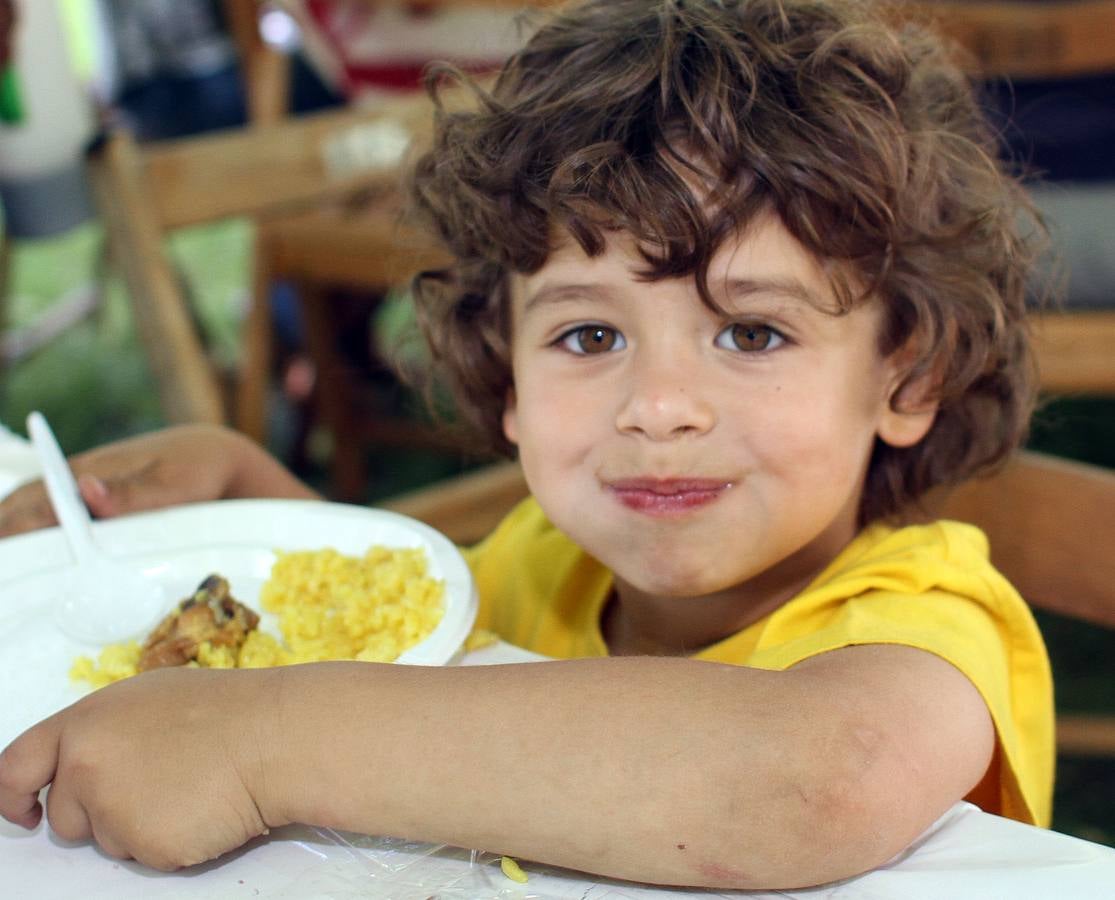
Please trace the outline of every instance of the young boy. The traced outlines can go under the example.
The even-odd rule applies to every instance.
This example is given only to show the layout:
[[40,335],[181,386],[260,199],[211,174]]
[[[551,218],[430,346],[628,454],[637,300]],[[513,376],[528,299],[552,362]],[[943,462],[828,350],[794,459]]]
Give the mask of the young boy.
[[[417,279],[417,297],[435,359],[469,422],[520,459],[533,494],[481,545],[466,551],[481,594],[481,623],[508,640],[562,661],[463,670],[332,662],[260,671],[154,671],[99,691],[26,732],[0,756],[0,813],[31,828],[42,816],[36,793],[52,782],[46,813],[55,832],[167,870],[212,858],[275,826],[294,821],[483,848],[613,876],[667,884],[773,889],[842,879],[886,862],[961,797],[1022,821],[1049,823],[1052,768],[1052,689],[1043,644],[1024,603],[989,564],[982,534],[956,522],[906,525],[925,491],[992,466],[1019,443],[1032,403],[1023,300],[1030,253],[1017,228],[1027,203],[998,166],[970,89],[938,44],[917,28],[891,29],[871,5],[833,0],[591,0],[544,25],[471,113],[440,113],[435,144],[414,169],[413,200],[457,258],[453,268]],[[187,500],[246,495],[307,496],[309,491],[250,442],[226,430],[185,426],[78,457],[87,503],[100,516]],[[4,515],[31,525],[42,493],[31,487],[5,504]]]

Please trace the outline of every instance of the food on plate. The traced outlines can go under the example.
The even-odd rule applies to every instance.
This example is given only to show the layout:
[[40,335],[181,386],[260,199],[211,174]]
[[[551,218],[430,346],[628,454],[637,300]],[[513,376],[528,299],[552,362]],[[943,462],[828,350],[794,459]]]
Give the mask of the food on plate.
[[136,640],[107,645],[100,653],[95,661],[87,656],[78,656],[68,673],[73,681],[86,682],[96,689],[136,674],[138,661],[142,650]]
[[260,591],[261,608],[276,615],[284,641],[295,662],[335,659],[353,659],[384,662],[391,661],[429,634],[442,618],[444,603],[444,583],[428,577],[426,553],[420,548],[393,549],[374,545],[363,557],[349,557],[333,550],[279,552],[269,580]]
[[138,671],[171,666],[179,666],[198,659],[202,646],[207,643],[210,649],[225,647],[232,653],[238,652],[250,632],[259,624],[259,615],[233,598],[227,580],[216,574],[212,574],[203,580],[193,595],[183,601],[159,623],[143,645],[136,667]]
[[183,601],[154,630],[141,647],[136,641],[106,646],[96,661],[80,656],[69,671],[72,678],[99,687],[148,669],[169,665],[221,668],[251,668],[324,660],[356,660],[390,662],[432,633],[444,613],[444,582],[429,576],[425,551],[420,548],[390,548],[374,545],[362,556],[348,556],[331,549],[279,552],[258,599],[263,610],[274,615],[281,638],[259,629],[259,615],[233,598],[228,582],[218,574],[207,577],[192,596]]

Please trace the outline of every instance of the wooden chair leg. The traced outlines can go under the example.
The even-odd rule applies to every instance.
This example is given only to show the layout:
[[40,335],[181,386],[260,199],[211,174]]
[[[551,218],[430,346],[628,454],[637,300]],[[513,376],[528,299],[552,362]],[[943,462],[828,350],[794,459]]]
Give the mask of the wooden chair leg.
[[368,478],[363,441],[359,439],[356,418],[359,413],[349,369],[338,349],[338,334],[330,308],[328,292],[318,285],[300,282],[298,290],[309,352],[316,368],[315,400],[322,421],[331,433],[333,440],[331,470],[332,492],[337,499],[348,502],[361,502],[367,493]]
[[177,276],[164,254],[161,229],[141,175],[142,156],[129,135],[120,132],[109,135],[94,155],[90,169],[100,215],[108,238],[111,258],[127,285],[138,336],[146,354],[167,422],[195,422],[225,423],[227,415],[218,381],[197,332]]

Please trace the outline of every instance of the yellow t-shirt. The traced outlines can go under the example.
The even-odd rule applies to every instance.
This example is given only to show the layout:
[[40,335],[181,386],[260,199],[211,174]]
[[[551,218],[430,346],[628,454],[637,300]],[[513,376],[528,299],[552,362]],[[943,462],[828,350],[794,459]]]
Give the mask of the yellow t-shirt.
[[[987,811],[1046,827],[1050,822],[1054,759],[1052,678],[1044,644],[1028,607],[1006,580],[989,564],[986,538],[976,527],[942,520],[929,525],[898,528],[874,524],[863,531],[798,596],[747,628],[693,654],[693,658],[780,671],[817,654],[855,644],[894,643],[922,649],[944,658],[966,675],[980,692],[992,715],[998,738],[998,788],[970,797]],[[480,604],[477,626],[494,632],[508,642],[554,658],[596,657],[609,655],[598,624],[612,588],[612,574],[548,522],[533,498],[515,508],[487,539],[464,552],[477,582]]]

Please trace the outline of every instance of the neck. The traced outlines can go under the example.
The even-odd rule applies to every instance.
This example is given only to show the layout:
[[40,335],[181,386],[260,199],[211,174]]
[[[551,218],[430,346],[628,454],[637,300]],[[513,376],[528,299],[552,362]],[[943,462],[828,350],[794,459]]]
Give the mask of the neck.
[[614,594],[603,615],[600,625],[611,655],[654,655],[689,656],[738,632],[772,613],[801,592],[835,557],[854,535],[849,535],[834,545],[810,545],[775,566],[744,582],[710,594],[688,597],[664,596],[645,592],[616,576]]

